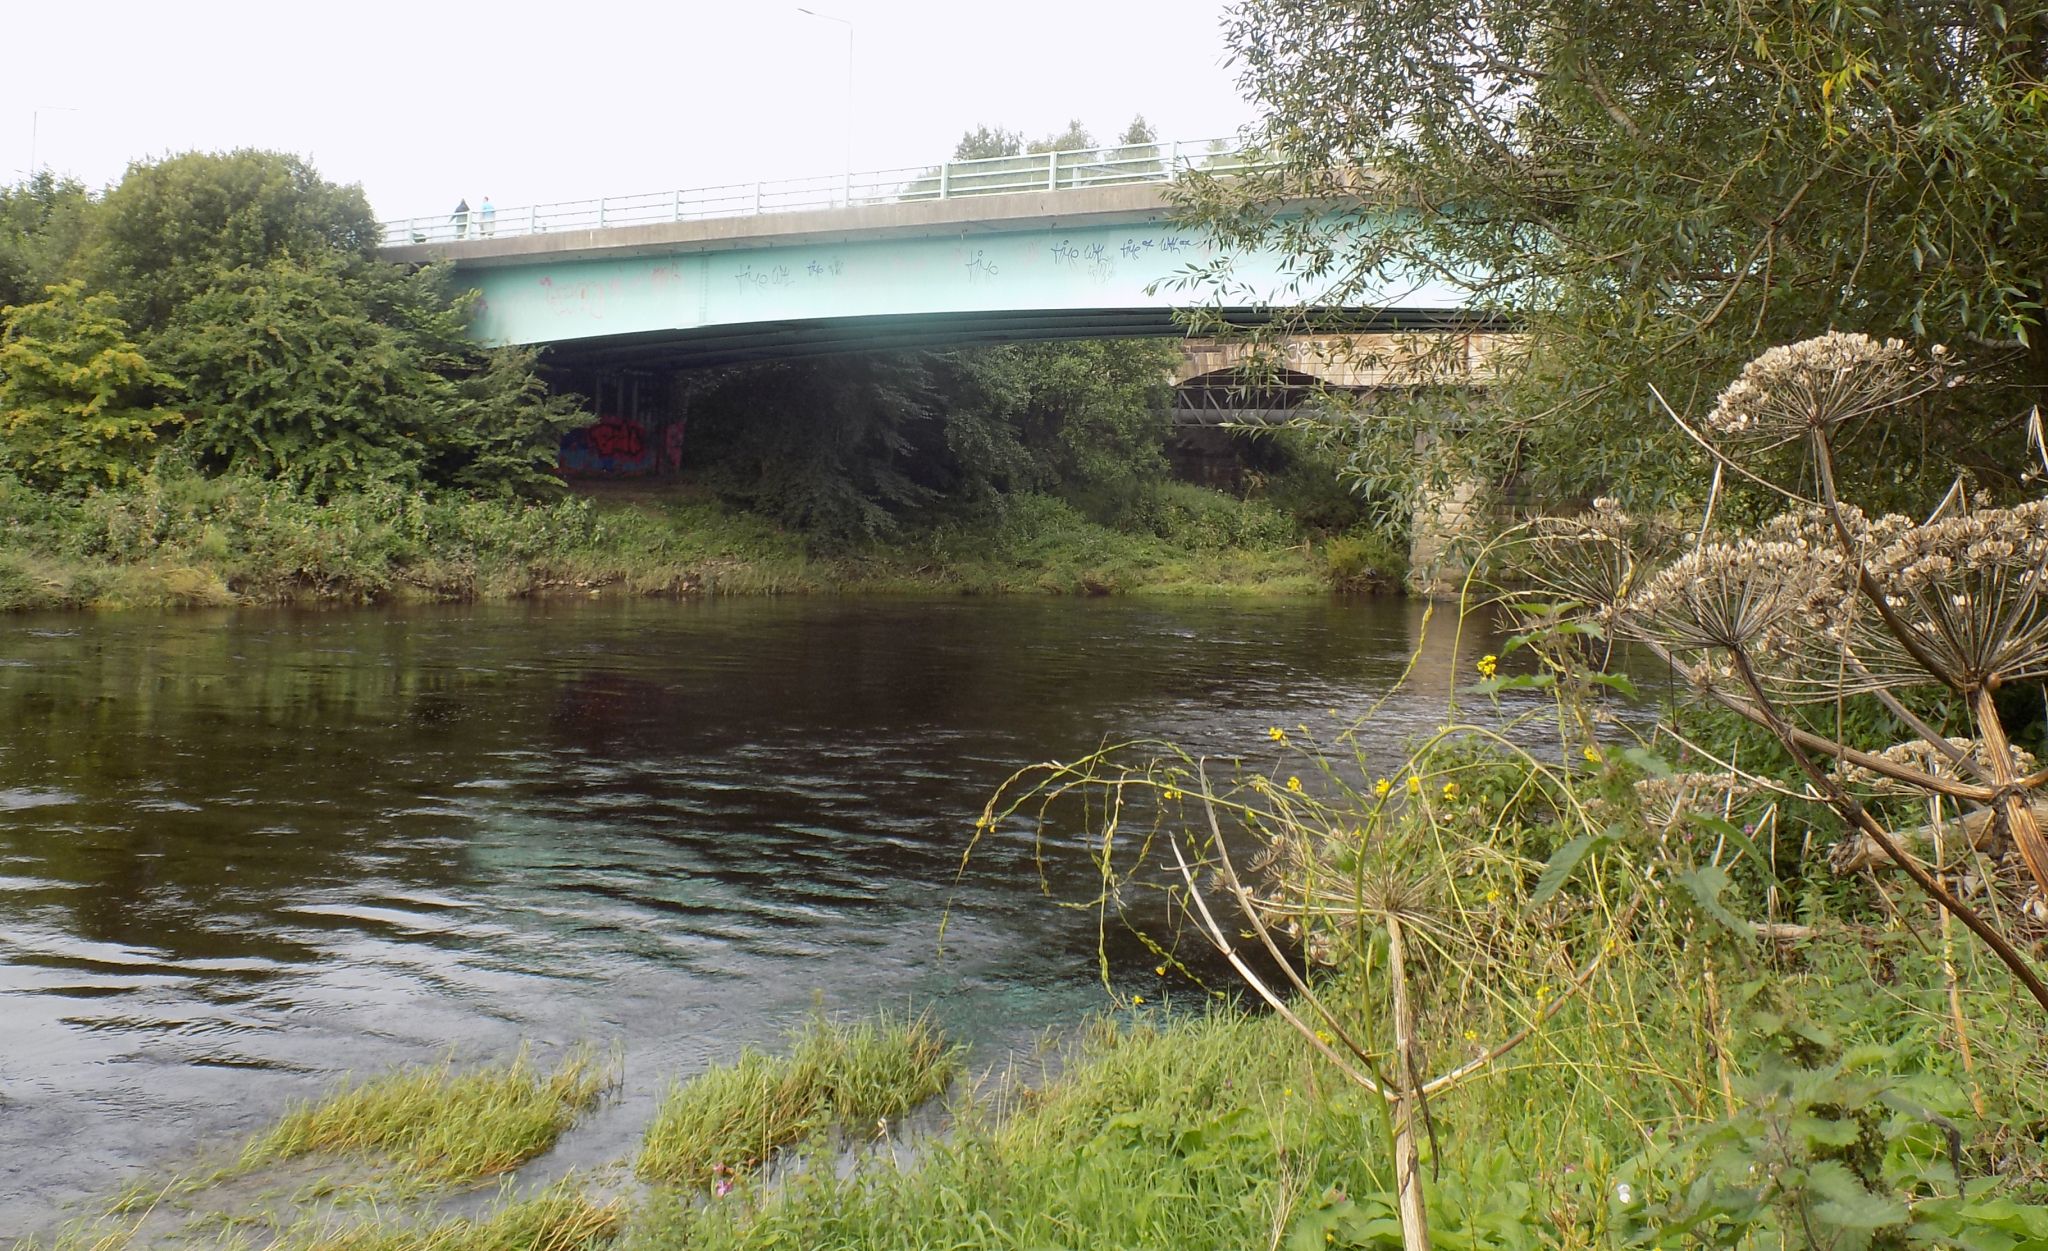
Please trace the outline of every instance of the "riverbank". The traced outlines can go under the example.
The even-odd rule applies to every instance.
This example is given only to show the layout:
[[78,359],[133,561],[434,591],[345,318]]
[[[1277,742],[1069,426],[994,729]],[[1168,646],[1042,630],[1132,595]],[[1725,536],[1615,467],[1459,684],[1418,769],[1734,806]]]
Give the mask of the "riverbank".
[[660,596],[854,593],[1282,595],[1399,588],[1403,571],[1384,548],[1354,537],[1321,542],[1270,506],[1179,483],[1163,486],[1110,527],[1054,497],[1026,494],[958,520],[831,547],[694,491],[613,488],[542,503],[426,496],[393,488],[317,501],[275,483],[151,475],[131,489],[63,500],[11,484],[0,490],[0,611],[504,600],[563,594]]
[[[779,1055],[750,1052],[672,1088],[637,1154],[581,1173],[546,1168],[546,1149],[601,1093],[602,1075],[576,1052],[552,1072],[521,1059],[465,1075],[445,1067],[376,1078],[299,1109],[220,1165],[134,1184],[107,1211],[32,1249],[115,1251],[230,1245],[289,1251],[679,1251],[683,1248],[1116,1246],[1400,1248],[1384,1112],[1277,1016],[1174,1010],[1138,1000],[1081,1030],[1056,1061],[1025,1056],[932,1098],[953,1077],[958,1056],[923,1024],[807,1024]],[[1905,991],[1938,957],[1849,925],[1815,933],[1778,957],[1777,985],[1722,1001],[1632,945],[1545,1028],[1518,1063],[1431,1101],[1428,1217],[1440,1244],[1485,1248],[1865,1245],[1881,1229],[1899,1246],[2038,1246],[2048,1211],[2027,1201],[2039,1188],[2034,1151],[2008,1119],[2037,1089],[2022,1043],[1988,1029],[1967,1072],[1946,1063],[1943,991]],[[1898,963],[1899,983],[1874,987],[1862,969],[1873,942]],[[1963,994],[2001,1018],[1998,983],[1963,971]],[[1797,1221],[1807,1213],[1840,1239],[1802,1241]],[[1498,1010],[1473,1004],[1466,1028],[1497,1025]],[[1161,983],[1167,997],[1205,1001],[1202,988]],[[1741,961],[1714,960],[1733,987]]]

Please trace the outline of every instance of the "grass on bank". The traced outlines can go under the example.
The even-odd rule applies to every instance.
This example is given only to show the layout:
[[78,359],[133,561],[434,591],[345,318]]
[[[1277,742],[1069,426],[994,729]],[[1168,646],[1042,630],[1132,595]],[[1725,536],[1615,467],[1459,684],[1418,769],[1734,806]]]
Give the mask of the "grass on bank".
[[612,1244],[626,1222],[627,1206],[622,1199],[590,1197],[573,1177],[527,1197],[514,1199],[481,1216],[440,1219],[421,1214],[340,1218],[331,1213],[304,1217],[256,1232],[228,1228],[211,1237],[181,1231],[164,1234],[151,1230],[148,1215],[100,1222],[60,1237],[50,1251],[150,1251],[158,1247],[218,1251],[594,1251]]
[[817,549],[805,537],[686,489],[614,488],[546,503],[432,497],[389,487],[320,501],[277,483],[201,478],[164,470],[120,491],[59,499],[0,479],[0,611],[137,607],[201,607],[256,603],[506,599],[555,593],[740,594],[876,591],[1096,594],[1135,592],[1276,595],[1399,584],[1394,551],[1339,541],[1329,556],[1272,507],[1183,484],[1160,485],[1112,528],[1090,520],[1071,505],[1048,496],[1012,496],[997,510],[888,538]]
[[619,1199],[597,1200],[580,1192],[572,1182],[565,1182],[479,1217],[420,1223],[397,1219],[375,1220],[331,1228],[311,1227],[285,1231],[263,1251],[591,1251],[612,1244],[624,1224],[627,1206]]
[[541,1071],[524,1051],[509,1061],[460,1071],[449,1062],[406,1069],[355,1083],[321,1099],[291,1108],[273,1128],[250,1142],[240,1160],[242,1171],[315,1153],[352,1153],[374,1156],[408,1178],[429,1185],[457,1184],[508,1171],[544,1152],[614,1082],[610,1069],[586,1052],[571,1053],[551,1070]]
[[[1946,1247],[2014,1251],[2048,1245],[2048,1164],[2048,1076],[2035,1055],[2039,1030],[1998,969],[1964,949],[1953,953],[1970,1048],[1959,1048],[1939,951],[1903,928],[1835,924],[1791,946],[1704,942],[1706,931],[1631,934],[1622,954],[1508,1064],[1431,1102],[1426,1195],[1437,1245],[1487,1251],[1647,1248]],[[720,1196],[703,1167],[828,1120],[859,1130],[945,1084],[932,1076],[955,1060],[932,1033],[918,1046],[889,1045],[907,1026],[812,1026],[787,1059],[745,1058],[684,1086],[659,1115],[642,1154],[688,1185],[621,1200],[583,1178],[458,1221],[396,1201],[372,1220],[346,1212],[287,1219],[247,1251],[746,1251],[794,1248],[1242,1247],[1395,1251],[1400,1244],[1385,1165],[1387,1126],[1379,1104],[1344,1084],[1278,1018],[1220,1008],[1197,1016],[1148,1011],[1091,1026],[1045,1085],[995,1081],[954,1103],[952,1123],[907,1159],[858,1152],[850,1172],[824,1156]],[[1911,1202],[1914,1222],[1814,1239],[1801,1229],[1802,1211],[1842,1214],[1840,1203],[1797,1179],[1839,1177],[1845,1169]],[[1440,1043],[1499,1025],[1484,1002],[1426,1025]],[[1772,1202],[1744,1207],[1723,1184],[1784,1179]],[[133,1251],[167,1244],[115,1239],[59,1243],[67,1251]],[[1691,1193],[1709,1193],[1718,1212],[1697,1228],[1679,1228]],[[798,1071],[838,1100],[821,1104],[792,1094]],[[1788,1045],[1801,1057],[1789,1081],[1780,1070]],[[1949,1125],[1963,1177],[1950,1171]]]
[[[1487,1251],[1570,1248],[1963,1246],[2007,1251],[2048,1244],[2002,1230],[2048,1213],[2006,1206],[2048,1199],[2041,1139],[2048,1078],[2032,1055],[2035,1030],[1996,969],[1965,959],[1963,997],[1976,1029],[1968,1068],[1958,1054],[1937,956],[1903,931],[1847,930],[1788,949],[1714,953],[1719,994],[1706,993],[1700,944],[1650,944],[1615,964],[1507,1065],[1430,1103],[1426,1196],[1436,1245]],[[795,1171],[774,1188],[703,1202],[650,1198],[620,1241],[630,1251],[766,1251],[770,1248],[1258,1247],[1399,1250],[1383,1107],[1337,1079],[1278,1018],[1221,1011],[1198,1017],[1148,1016],[1091,1031],[1076,1057],[1046,1089],[1007,1089],[962,1109],[958,1124],[907,1167],[870,1157],[848,1175],[828,1168]],[[1816,1241],[1802,1231],[1802,1213],[1834,1201],[1799,1176],[1827,1179],[1845,1170],[1914,1199],[1915,1230],[1893,1222],[1876,1243],[1830,1224]],[[1783,1179],[1777,1199],[1752,1210],[1726,1198],[1727,1211],[1680,1229],[1689,1193],[1727,1195],[1764,1176]],[[1967,1199],[1949,1169],[1945,1124],[1957,1127]],[[1436,1023],[1440,1036],[1485,1031],[1484,1004],[1470,1018]],[[1779,1068],[1787,1041],[1810,1054],[1786,1079]]]
[[960,1069],[961,1053],[927,1017],[848,1023],[814,1016],[793,1037],[789,1055],[776,1057],[748,1048],[731,1064],[717,1066],[672,1089],[659,1108],[635,1164],[636,1172],[647,1180],[709,1189],[765,1165],[779,1151],[829,1129],[870,1138],[886,1131],[883,1118],[896,1118],[944,1092]]

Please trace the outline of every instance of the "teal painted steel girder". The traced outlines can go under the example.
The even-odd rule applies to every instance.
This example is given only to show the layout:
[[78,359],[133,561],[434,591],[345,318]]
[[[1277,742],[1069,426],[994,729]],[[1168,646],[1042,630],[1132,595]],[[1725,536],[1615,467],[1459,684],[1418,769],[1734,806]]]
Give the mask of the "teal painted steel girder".
[[[575,258],[510,257],[457,266],[463,278],[481,291],[474,332],[487,342],[650,352],[666,346],[710,361],[795,352],[865,338],[847,327],[872,319],[878,341],[888,337],[887,327],[908,328],[908,338],[941,341],[957,330],[972,338],[1082,337],[1169,329],[1174,308],[1211,303],[1242,311],[1320,304],[1315,290],[1292,277],[1288,258],[1272,251],[1230,255],[1227,286],[1201,289],[1184,283],[1191,268],[1215,263],[1220,252],[1208,235],[1159,220],[1083,222],[1053,224],[985,222],[956,233],[863,239],[857,231],[826,241],[769,239],[607,256],[584,240]],[[1449,284],[1394,276],[1359,304],[1381,321],[1421,328],[1460,319],[1464,295]]]

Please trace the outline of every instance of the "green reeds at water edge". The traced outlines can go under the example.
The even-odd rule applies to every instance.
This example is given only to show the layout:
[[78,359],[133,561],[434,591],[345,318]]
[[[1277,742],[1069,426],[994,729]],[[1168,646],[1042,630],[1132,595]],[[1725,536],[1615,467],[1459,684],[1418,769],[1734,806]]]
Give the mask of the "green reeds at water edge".
[[257,1228],[245,1221],[227,1221],[218,1229],[164,1228],[145,1213],[117,1222],[103,1221],[60,1238],[51,1251],[153,1251],[157,1249],[224,1251],[593,1251],[612,1244],[624,1225],[628,1209],[622,1200],[592,1198],[570,1179],[525,1198],[513,1200],[486,1215],[438,1221],[394,1214],[347,1218],[330,1214],[308,1215]]
[[540,1071],[523,1050],[508,1062],[459,1071],[449,1062],[401,1070],[350,1085],[322,1099],[292,1108],[273,1129],[250,1142],[238,1166],[245,1169],[318,1152],[371,1153],[388,1159],[401,1173],[425,1183],[452,1184],[505,1172],[545,1151],[614,1081],[610,1067],[586,1051],[573,1052],[549,1071]]
[[634,1167],[638,1174],[649,1181],[719,1189],[771,1159],[776,1152],[828,1129],[870,1137],[886,1133],[887,1118],[898,1117],[943,1092],[960,1069],[962,1053],[924,1016],[906,1020],[849,1024],[815,1016],[795,1033],[790,1054],[777,1058],[749,1048],[734,1063],[716,1067],[672,1089],[657,1114]]

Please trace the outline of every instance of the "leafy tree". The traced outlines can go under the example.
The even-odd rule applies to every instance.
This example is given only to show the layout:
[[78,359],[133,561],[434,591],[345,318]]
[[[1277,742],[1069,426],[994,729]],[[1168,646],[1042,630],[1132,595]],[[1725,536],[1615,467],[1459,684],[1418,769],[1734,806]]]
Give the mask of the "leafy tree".
[[45,169],[16,187],[0,188],[0,306],[28,304],[63,277],[63,269],[80,244],[91,202],[82,184],[72,179],[60,179]]
[[891,533],[904,525],[988,504],[1002,495],[1051,490],[1090,500],[1111,500],[1162,477],[1172,346],[1147,340],[1009,345],[944,352],[883,353],[764,365],[738,370],[691,406],[691,437],[711,485],[742,505],[830,541]]
[[1159,136],[1151,125],[1141,113],[1134,116],[1132,121],[1118,137],[1117,145],[1127,147],[1150,145],[1158,142]]
[[375,218],[359,186],[328,183],[304,160],[288,154],[247,149],[224,153],[189,153],[131,166],[119,185],[106,195],[95,215],[95,228],[80,259],[81,271],[95,287],[117,294],[133,326],[145,332],[164,325],[182,304],[203,292],[219,273],[245,266],[259,268],[284,255],[307,261],[336,258],[347,264],[371,264],[379,237]]
[[475,293],[460,286],[446,266],[410,270],[380,265],[354,280],[374,316],[395,329],[437,379],[425,398],[431,409],[423,441],[421,472],[428,485],[487,495],[552,493],[561,487],[553,472],[561,434],[592,420],[576,396],[551,394],[537,369],[538,349],[522,347],[484,348],[468,333]]
[[981,125],[965,133],[955,148],[952,159],[957,161],[987,159],[1021,154],[1023,147],[1022,133]]
[[929,353],[879,353],[814,361],[777,362],[734,371],[723,385],[692,402],[691,434],[708,459],[705,479],[724,495],[783,524],[835,541],[891,533],[903,516],[938,499],[951,476],[944,435],[945,408],[936,377],[936,361]]
[[547,473],[561,429],[575,421],[572,402],[546,397],[532,370],[530,353],[485,353],[464,339],[464,303],[449,296],[439,271],[350,270],[338,258],[305,265],[286,259],[221,271],[208,288],[180,305],[153,343],[159,359],[186,384],[193,419],[185,439],[205,466],[285,479],[323,494],[376,481],[458,487],[476,491],[534,489],[553,482]]
[[[1879,7],[1846,3],[1671,5],[1652,0],[1390,0],[1367,22],[1347,0],[1242,0],[1227,19],[1227,37],[1246,86],[1267,113],[1261,140],[1278,165],[1261,175],[1197,183],[1187,208],[1235,246],[1269,242],[1299,256],[1306,304],[1356,305],[1421,274],[1465,289],[1475,315],[1511,322],[1527,336],[1496,354],[1497,384],[1427,468],[1499,474],[1518,468],[1553,495],[1600,491],[1652,502],[1697,494],[1705,479],[1691,441],[1667,423],[1645,421],[1653,385],[1679,412],[1699,412],[1757,347],[1838,328],[1950,347],[1968,384],[1873,420],[1846,483],[1880,505],[1966,469],[1992,484],[2007,479],[2028,410],[2048,398],[2048,338],[2040,327],[2048,269],[2048,72],[2048,4],[1911,0]],[[1353,442],[1357,468],[1371,477],[1409,474],[1422,414],[1361,424]],[[1330,205],[1305,217],[1282,214],[1281,202]]]
[[1091,134],[1079,119],[1072,119],[1064,129],[1029,143],[1025,149],[1026,153],[1035,154],[1093,149],[1096,145]]
[[288,259],[222,271],[211,287],[179,305],[154,345],[160,360],[187,383],[192,417],[186,440],[208,467],[290,479],[303,486],[326,491],[342,483],[414,479],[427,412],[421,398],[433,385],[429,373],[396,332],[379,322],[332,265],[304,268]]
[[177,387],[173,379],[151,366],[132,341],[110,295],[86,293],[81,281],[49,286],[44,301],[0,310],[5,332],[0,334],[0,465],[33,487],[73,490],[120,483],[138,475],[162,433],[178,425],[182,415],[157,405],[157,398]]
[[1012,344],[957,353],[958,366],[976,383],[981,410],[1013,430],[1027,464],[1026,485],[1110,497],[1164,477],[1168,410],[1171,403],[1170,373],[1179,356],[1171,342],[1095,340],[1069,342]]

